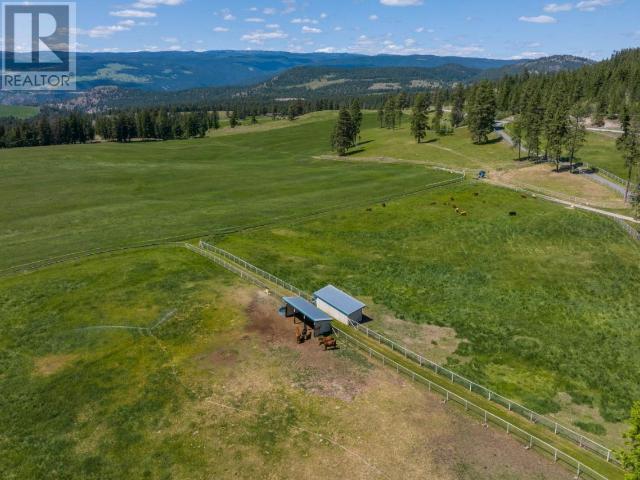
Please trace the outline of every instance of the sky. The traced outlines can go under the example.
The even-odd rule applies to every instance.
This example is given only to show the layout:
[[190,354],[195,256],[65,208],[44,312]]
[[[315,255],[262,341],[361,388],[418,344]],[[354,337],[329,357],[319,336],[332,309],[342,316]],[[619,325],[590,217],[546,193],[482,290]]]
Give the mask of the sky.
[[569,54],[602,60],[621,48],[640,46],[640,0],[586,0],[550,2],[533,0],[277,0],[133,0],[126,2],[103,0],[77,0],[77,38],[79,51],[256,50],[274,50],[296,52],[343,52],[367,54],[432,54],[511,59],[532,58],[556,54]]

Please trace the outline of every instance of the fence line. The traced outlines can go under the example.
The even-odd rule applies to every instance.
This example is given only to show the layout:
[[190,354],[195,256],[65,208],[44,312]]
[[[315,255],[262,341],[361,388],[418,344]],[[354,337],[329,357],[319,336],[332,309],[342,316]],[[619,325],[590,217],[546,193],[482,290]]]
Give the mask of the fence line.
[[556,434],[572,441],[578,445],[597,454],[613,464],[620,465],[615,458],[612,450],[565,426],[526,407],[464,377],[414,352],[367,327],[355,322],[350,322],[350,326],[382,344],[403,355],[423,368],[427,368],[455,384],[462,385],[470,391],[481,395],[488,400],[506,408],[511,412],[515,413],[536,424],[542,425]]
[[[480,394],[489,400],[513,412],[518,414],[532,422],[543,426],[552,431],[557,435],[573,441],[579,446],[595,453],[613,464],[620,465],[614,457],[613,451],[605,446],[567,427],[493,391],[461,376],[450,370],[414,352],[365,326],[352,322],[351,326],[377,341],[386,345],[393,350],[401,353],[407,358],[424,367],[428,368],[449,380],[453,383],[465,386],[469,391]],[[268,280],[272,283],[311,301],[313,300],[312,296],[289,283],[218,247],[201,241],[200,248],[204,251],[212,252],[221,257],[225,258],[251,272]],[[259,284],[264,288],[270,288],[266,285]]]
[[623,220],[617,219],[616,221],[620,224],[623,229],[633,238],[636,240],[640,241],[640,231],[636,230]]
[[504,429],[507,433],[518,437],[527,444],[529,449],[537,448],[553,457],[555,462],[561,461],[576,470],[576,479],[584,475],[596,480],[607,480],[607,478],[566,453],[511,423],[490,412],[413,371],[366,345],[340,329],[333,329],[337,337],[341,337],[367,351],[370,358],[374,357],[382,361],[383,365],[389,365],[396,368],[397,372],[401,372],[411,377],[413,381],[418,381],[428,386],[429,390],[443,395],[446,402],[453,401],[464,407],[466,411],[476,414],[483,418],[485,426],[490,422]]

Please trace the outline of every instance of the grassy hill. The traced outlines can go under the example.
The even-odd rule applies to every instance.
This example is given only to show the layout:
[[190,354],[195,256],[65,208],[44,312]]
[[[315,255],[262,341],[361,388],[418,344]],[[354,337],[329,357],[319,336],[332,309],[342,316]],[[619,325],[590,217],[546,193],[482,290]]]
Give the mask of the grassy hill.
[[[5,151],[0,179],[1,269],[51,257],[103,247],[131,246],[154,239],[205,237],[309,291],[331,282],[367,300],[376,327],[469,377],[617,447],[631,401],[640,397],[639,329],[634,314],[640,307],[634,280],[640,277],[640,246],[610,220],[474,181],[389,199],[453,177],[451,173],[427,168],[427,162],[463,167],[517,168],[513,151],[497,139],[482,147],[471,145],[464,129],[417,146],[404,129],[393,131],[378,129],[374,114],[366,113],[360,150],[343,160],[331,158],[327,142],[336,113],[324,112],[289,123],[283,121],[220,131],[205,139],[179,142],[83,145]],[[326,478],[326,471],[363,478],[424,476],[473,480],[564,478],[559,466],[523,449],[518,443],[442,406],[439,399],[377,368],[347,347],[327,356],[312,343],[299,348],[293,341],[293,326],[276,315],[279,302],[166,240],[144,248],[90,256],[25,274],[0,272],[0,392],[0,477],[75,478],[171,477]],[[401,465],[387,452],[391,450],[406,459]],[[456,214],[454,205],[468,212],[466,216]]]

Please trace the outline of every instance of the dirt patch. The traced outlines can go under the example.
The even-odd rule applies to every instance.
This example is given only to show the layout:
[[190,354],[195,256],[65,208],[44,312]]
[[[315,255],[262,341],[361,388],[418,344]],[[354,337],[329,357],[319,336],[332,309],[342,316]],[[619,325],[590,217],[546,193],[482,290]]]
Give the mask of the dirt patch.
[[433,325],[419,324],[399,319],[393,315],[381,309],[377,309],[374,321],[366,325],[391,339],[437,363],[445,364],[448,358],[456,352],[461,342],[453,328],[443,327]]
[[40,376],[49,376],[54,374],[63,369],[75,360],[79,356],[72,354],[68,354],[66,355],[49,355],[35,359],[34,372]]
[[195,358],[205,367],[226,367],[235,365],[238,361],[239,355],[237,351],[223,348],[210,353],[204,354]]
[[284,348],[291,353],[284,362],[283,368],[289,372],[293,386],[319,396],[336,398],[350,402],[368,388],[367,371],[357,367],[350,359],[345,357],[340,350],[334,351],[325,351],[320,346],[316,337],[302,344],[298,344],[296,338],[296,326],[291,318],[283,318],[277,312],[280,305],[276,298],[267,294],[263,291],[256,291],[247,308],[249,323],[246,329],[249,334],[257,337],[262,342],[273,348]]
[[578,197],[573,200],[611,208],[625,208],[624,201],[617,193],[603,185],[595,182],[584,176],[573,174],[567,171],[558,173],[551,164],[542,164],[529,167],[510,170],[491,174],[498,180],[513,185],[540,190],[543,194],[547,192],[560,198],[571,197]]

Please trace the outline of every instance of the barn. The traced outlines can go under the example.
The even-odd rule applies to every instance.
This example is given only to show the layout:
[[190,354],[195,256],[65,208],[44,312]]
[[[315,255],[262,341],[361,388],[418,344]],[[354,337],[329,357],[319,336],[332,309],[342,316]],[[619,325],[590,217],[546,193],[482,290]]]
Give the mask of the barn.
[[313,330],[314,334],[317,337],[331,334],[332,330],[331,324],[332,318],[326,313],[322,311],[314,305],[301,297],[283,297],[284,306],[280,310],[281,315],[287,318],[296,318]]
[[351,322],[360,323],[363,317],[363,309],[367,306],[353,297],[349,295],[332,285],[328,285],[314,294],[315,303],[318,308],[342,323],[349,325]]

